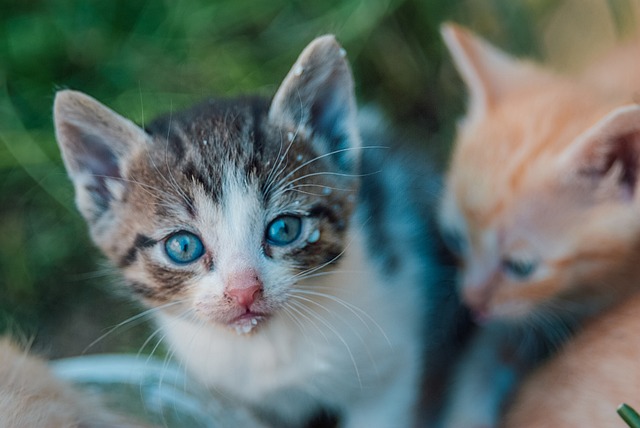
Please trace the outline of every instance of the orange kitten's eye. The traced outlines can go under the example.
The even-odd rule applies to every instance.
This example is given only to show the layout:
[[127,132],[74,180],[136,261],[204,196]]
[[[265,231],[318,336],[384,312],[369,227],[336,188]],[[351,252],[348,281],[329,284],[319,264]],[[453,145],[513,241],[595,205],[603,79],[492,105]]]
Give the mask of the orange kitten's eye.
[[505,258],[502,262],[501,266],[503,271],[512,278],[516,280],[522,281],[526,280],[531,277],[537,268],[537,263],[533,261],[529,261],[512,258]]
[[462,233],[457,230],[453,228],[442,228],[441,233],[442,238],[445,245],[450,252],[457,257],[462,257],[464,254],[466,243]]

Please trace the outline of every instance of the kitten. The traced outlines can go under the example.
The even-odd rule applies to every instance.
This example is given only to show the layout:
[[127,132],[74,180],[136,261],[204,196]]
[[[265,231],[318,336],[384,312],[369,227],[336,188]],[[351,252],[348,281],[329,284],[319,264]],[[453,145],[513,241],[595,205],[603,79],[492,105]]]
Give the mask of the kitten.
[[[169,346],[200,382],[251,407],[258,416],[276,426],[300,426],[325,410],[338,414],[344,427],[410,426],[414,423],[423,361],[425,323],[454,301],[434,283],[441,273],[429,262],[433,246],[428,239],[428,204],[436,190],[418,186],[422,173],[410,173],[393,153],[381,150],[376,141],[359,142],[352,76],[343,51],[331,35],[315,39],[302,53],[271,101],[260,98],[211,100],[193,108],[161,117],[144,130],[83,94],[69,90],[57,93],[54,109],[57,139],[76,192],[77,205],[88,223],[94,242],[122,272],[129,288],[144,304],[157,308],[155,315]],[[445,322],[434,331],[428,346],[445,348]],[[430,292],[443,298],[429,299]]]
[[639,284],[640,222],[637,191],[640,148],[640,43],[632,43],[613,52],[605,68],[601,60],[581,76],[562,76],[529,62],[514,59],[459,26],[445,25],[443,36],[470,94],[468,112],[459,129],[441,209],[441,223],[444,236],[461,261],[460,296],[484,325],[459,370],[445,425],[455,427],[494,426],[507,399],[521,376],[558,346],[587,319],[627,296]]
[[104,409],[94,397],[87,397],[86,393],[81,393],[53,376],[44,362],[26,353],[6,338],[0,338],[0,427],[14,428],[77,427],[95,428],[120,427],[142,427]]

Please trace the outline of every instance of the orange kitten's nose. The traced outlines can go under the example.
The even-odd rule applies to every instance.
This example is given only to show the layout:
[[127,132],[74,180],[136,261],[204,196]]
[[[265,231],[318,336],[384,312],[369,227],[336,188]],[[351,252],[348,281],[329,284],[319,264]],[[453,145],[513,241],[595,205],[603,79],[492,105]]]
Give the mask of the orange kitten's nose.
[[255,301],[263,289],[263,285],[258,276],[257,272],[253,269],[247,269],[231,274],[227,279],[225,296],[233,302],[238,305],[248,309]]
[[486,321],[489,316],[489,302],[491,295],[491,283],[471,284],[465,283],[461,291],[461,297],[466,306],[471,310],[476,321]]
[[466,305],[473,313],[474,317],[478,318],[482,318],[486,316],[487,306],[487,300],[486,295],[479,290],[475,289],[464,289],[462,293],[462,300]]

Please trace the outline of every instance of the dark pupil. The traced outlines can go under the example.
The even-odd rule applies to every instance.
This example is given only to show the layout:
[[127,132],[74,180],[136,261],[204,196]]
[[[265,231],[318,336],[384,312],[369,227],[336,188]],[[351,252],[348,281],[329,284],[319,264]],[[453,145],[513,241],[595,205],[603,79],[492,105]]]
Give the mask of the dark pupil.
[[279,220],[274,226],[275,226],[275,236],[282,240],[286,240],[289,235],[290,226],[283,220]]
[[177,263],[189,263],[199,258],[204,252],[204,248],[200,239],[194,234],[187,232],[180,232],[175,234],[166,241],[165,246],[165,250],[170,259]]
[[183,235],[181,236],[176,236],[171,242],[170,246],[175,256],[180,259],[188,259],[191,257],[191,253],[195,250],[194,247],[194,243],[192,238],[188,236]]
[[189,248],[190,243],[188,238],[183,236],[178,238],[174,241],[176,249],[178,252],[187,253]]
[[272,230],[272,238],[276,241],[285,242],[289,239],[290,235],[290,227],[287,221],[280,219],[273,223]]

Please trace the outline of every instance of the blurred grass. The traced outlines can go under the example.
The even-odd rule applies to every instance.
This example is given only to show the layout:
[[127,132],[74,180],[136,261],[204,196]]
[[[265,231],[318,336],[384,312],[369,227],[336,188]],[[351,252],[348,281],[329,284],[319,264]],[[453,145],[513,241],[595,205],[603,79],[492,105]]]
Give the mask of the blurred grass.
[[[229,96],[253,91],[271,96],[303,47],[314,37],[327,32],[335,33],[347,51],[355,72],[359,102],[380,104],[393,121],[418,129],[426,144],[445,152],[452,136],[454,119],[462,113],[463,89],[443,49],[439,34],[439,23],[449,19],[469,26],[511,53],[539,56],[540,50],[535,33],[563,1],[547,0],[321,0],[256,2],[240,0],[112,1],[46,0],[11,2],[0,0],[0,32],[0,330],[16,330],[50,347],[53,356],[80,352],[108,326],[117,323],[136,311],[135,307],[119,304],[104,291],[114,281],[100,272],[98,254],[89,241],[85,226],[74,207],[72,190],[61,163],[52,128],[51,108],[55,90],[69,87],[86,92],[142,125],[158,113],[180,108],[209,95]],[[135,335],[145,335],[144,329],[130,336],[117,330],[114,344],[98,345],[94,349],[137,350],[141,342]]]

